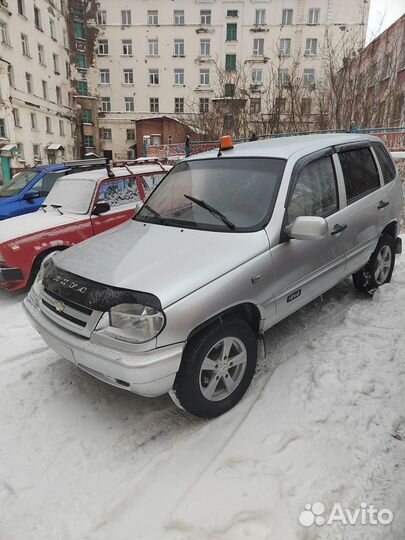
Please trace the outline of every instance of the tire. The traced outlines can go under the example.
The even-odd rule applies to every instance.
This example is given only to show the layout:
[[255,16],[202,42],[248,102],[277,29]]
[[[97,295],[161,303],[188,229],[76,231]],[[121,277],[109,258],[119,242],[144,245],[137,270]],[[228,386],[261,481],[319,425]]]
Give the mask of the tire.
[[194,415],[203,418],[214,418],[228,411],[240,401],[249,386],[256,369],[257,355],[257,339],[255,333],[246,321],[239,319],[229,319],[207,328],[191,339],[184,351],[181,365],[176,377],[171,396],[176,405]]
[[380,238],[376,248],[370,258],[369,262],[360,270],[352,275],[354,286],[359,290],[365,292],[372,293],[380,286],[386,283],[390,282],[395,264],[395,240],[390,234],[383,234]]

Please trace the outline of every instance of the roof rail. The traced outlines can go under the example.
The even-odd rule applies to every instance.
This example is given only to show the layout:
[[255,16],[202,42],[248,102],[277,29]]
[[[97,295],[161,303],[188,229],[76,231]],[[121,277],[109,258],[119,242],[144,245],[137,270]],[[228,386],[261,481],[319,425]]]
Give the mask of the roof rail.
[[62,164],[68,167],[86,167],[97,166],[105,167],[107,162],[107,158],[94,158],[92,159],[75,160],[69,161],[63,161]]

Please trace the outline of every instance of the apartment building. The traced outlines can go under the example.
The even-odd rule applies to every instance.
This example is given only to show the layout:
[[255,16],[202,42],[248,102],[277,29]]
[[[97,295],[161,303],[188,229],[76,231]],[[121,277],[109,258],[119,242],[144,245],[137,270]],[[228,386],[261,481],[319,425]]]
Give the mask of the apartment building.
[[[332,43],[351,39],[357,49],[363,46],[367,25],[369,5],[367,0],[180,0],[173,2],[150,0],[98,0],[94,23],[98,33],[95,45],[95,62],[88,72],[88,80],[94,94],[98,97],[100,109],[101,146],[108,156],[122,158],[133,153],[135,134],[134,120],[155,115],[174,116],[186,122],[195,123],[197,116],[229,102],[235,95],[235,85],[244,83],[244,95],[240,96],[242,108],[250,114],[263,112],[266,107],[265,98],[275,78],[278,84],[285,84],[293,72],[299,73],[308,88],[322,76],[324,47],[326,38]],[[222,121],[225,129],[232,131],[237,111],[228,111],[225,105]],[[157,145],[160,134],[152,134]]]
[[63,157],[72,158],[74,142],[72,133],[73,105],[70,93],[70,67],[68,34],[65,16],[67,7],[65,0],[0,0],[0,144],[1,176],[6,181],[12,173],[25,167],[41,163],[45,164],[60,161]]

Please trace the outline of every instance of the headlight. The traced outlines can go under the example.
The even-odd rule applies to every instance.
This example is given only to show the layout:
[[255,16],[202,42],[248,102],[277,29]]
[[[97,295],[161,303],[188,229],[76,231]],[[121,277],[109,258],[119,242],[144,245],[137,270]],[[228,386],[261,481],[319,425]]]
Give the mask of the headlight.
[[113,307],[103,315],[97,326],[96,331],[115,339],[131,343],[144,343],[154,338],[160,333],[164,326],[165,322],[164,314],[160,311],[152,307],[139,304],[121,304]]

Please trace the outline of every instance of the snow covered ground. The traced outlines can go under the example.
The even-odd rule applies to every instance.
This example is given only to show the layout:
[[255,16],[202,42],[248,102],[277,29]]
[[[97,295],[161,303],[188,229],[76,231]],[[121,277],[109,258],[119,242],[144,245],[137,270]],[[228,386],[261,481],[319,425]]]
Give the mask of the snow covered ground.
[[[22,312],[21,298],[0,293],[0,540],[312,540],[399,540],[405,538],[405,255],[399,257],[392,283],[381,288],[371,300],[355,291],[348,280],[272,329],[267,335],[268,352],[246,397],[233,411],[213,421],[200,421],[177,410],[168,397],[148,400],[98,382],[46,348],[40,337],[30,328]],[[301,525],[297,518],[307,505],[322,501],[326,518],[335,502],[353,511],[363,503],[392,510],[394,518],[390,525]]]

